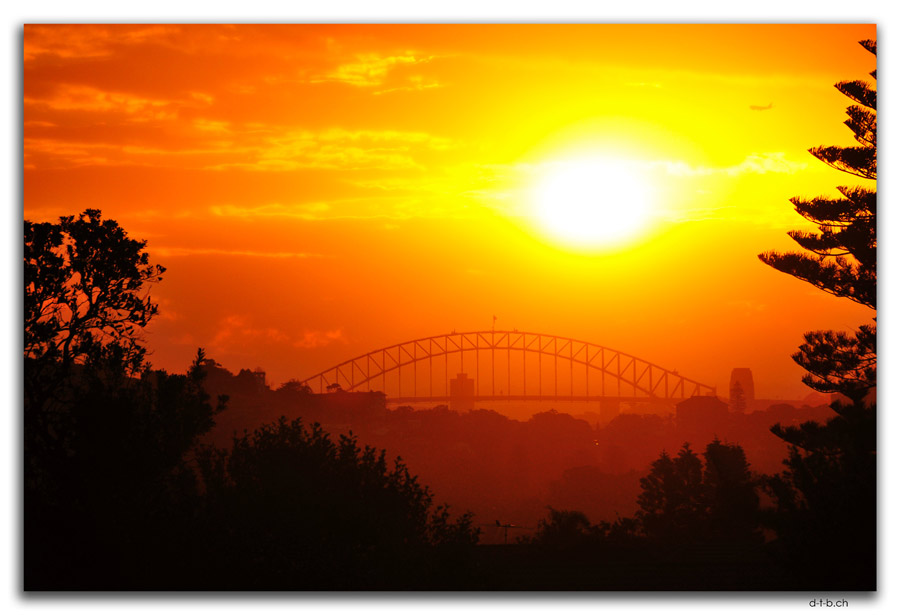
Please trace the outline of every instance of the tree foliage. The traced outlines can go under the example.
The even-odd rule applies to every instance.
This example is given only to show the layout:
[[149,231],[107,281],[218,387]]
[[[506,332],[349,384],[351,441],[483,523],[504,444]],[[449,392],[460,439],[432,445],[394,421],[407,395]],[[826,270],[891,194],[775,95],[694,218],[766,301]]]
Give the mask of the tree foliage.
[[[788,234],[806,251],[784,253],[766,252],[758,256],[764,263],[807,282],[828,293],[851,300],[874,309],[876,302],[876,193],[874,189],[860,186],[838,186],[841,198],[818,197],[810,199],[796,197],[790,200],[799,214],[818,227],[818,232],[792,231]],[[803,383],[820,392],[838,392],[858,404],[875,384],[876,345],[875,326],[863,325],[854,333],[831,331],[814,331],[806,334],[804,343],[792,358],[807,370]],[[857,142],[856,147],[820,146],[809,149],[812,155],[833,168],[866,180],[876,180],[877,146],[876,92],[872,85],[864,81],[841,81],[834,86],[855,103],[847,108],[847,124]],[[871,53],[876,54],[875,41],[865,40],[860,44]]]
[[113,371],[109,363],[99,372],[85,366],[67,385],[70,393],[65,399],[39,405],[29,404],[26,397],[24,447],[25,472],[26,586],[33,589],[131,589],[152,586],[165,572],[160,566],[175,566],[167,561],[186,539],[185,508],[190,509],[198,496],[190,456],[200,437],[213,426],[215,415],[224,409],[224,398],[214,406],[203,388],[202,350],[187,373],[170,375],[163,371],[145,371],[140,378],[129,378]]
[[566,510],[558,510],[550,507],[548,517],[539,521],[536,531],[530,542],[539,545],[570,549],[597,541],[604,537],[608,524],[597,526],[591,524],[587,516],[580,511]]
[[639,508],[638,517],[647,536],[664,541],[670,541],[682,538],[689,539],[697,536],[701,528],[703,507],[702,490],[702,465],[700,460],[686,442],[674,459],[664,451],[651,465],[651,472],[640,480],[641,491],[637,501]]
[[732,542],[753,542],[758,540],[759,499],[756,493],[756,481],[751,476],[744,452],[740,446],[721,442],[716,438],[705,449],[703,463],[686,442],[675,458],[664,451],[657,460],[652,463],[650,472],[640,482],[642,490],[637,501],[639,508],[637,518],[646,536],[659,543],[679,543],[709,540],[726,540]]
[[142,364],[146,352],[140,341],[141,331],[157,313],[158,308],[146,293],[147,285],[161,280],[164,267],[150,263],[149,256],[144,250],[147,242],[131,239],[113,219],[102,220],[100,210],[87,209],[81,215],[61,217],[58,224],[24,222],[25,336],[25,357],[32,359],[47,359],[61,363],[63,367],[114,357],[135,373]]
[[[760,255],[761,260],[772,267],[806,281],[825,291],[840,297],[845,297],[869,307],[875,308],[876,262],[876,199],[874,190],[863,187],[839,186],[840,198],[819,197],[811,199],[797,197],[790,199],[796,211],[807,220],[818,226],[818,232],[792,231],[788,234],[807,252],[778,253],[768,252]],[[869,83],[862,81],[842,81],[834,86],[856,103],[848,107],[846,124],[851,130],[858,145],[849,147],[835,146],[819,146],[808,151],[818,159],[833,168],[866,180],[876,180],[877,152],[876,92]],[[876,50],[874,41],[862,41],[863,46],[874,54]]]
[[[862,325],[853,333],[838,331],[811,331],[792,358],[807,370],[802,382],[818,391],[844,395],[830,405],[837,415],[824,424],[809,421],[798,426],[773,425],[772,432],[790,445],[784,471],[766,482],[776,506],[768,518],[793,569],[806,582],[832,589],[875,589],[875,528],[876,420],[873,394],[876,383],[876,333],[874,325]],[[873,188],[840,186],[841,198],[791,199],[798,213],[818,226],[818,233],[794,231],[789,234],[808,253],[760,254],[761,261],[830,293],[876,309],[876,194]],[[872,85],[864,81],[845,81],[835,84],[838,90],[856,103],[847,108],[846,122],[858,144],[852,147],[826,146],[811,148],[810,153],[829,166],[865,180],[876,180],[877,156],[876,92]],[[864,40],[860,45],[875,55],[876,41]]]
[[307,427],[299,419],[289,422],[284,419],[235,439],[231,451],[208,448],[200,458],[201,477],[207,493],[207,524],[211,549],[222,554],[219,560],[228,564],[211,576],[216,584],[240,583],[242,587],[335,589],[384,587],[388,584],[396,589],[435,581],[427,570],[457,551],[476,544],[479,530],[473,527],[468,513],[452,521],[446,506],[432,507],[433,496],[428,488],[420,485],[399,458],[389,464],[385,452],[359,444],[353,435],[343,435],[334,441],[317,423]]
[[743,448],[738,445],[720,442],[716,437],[706,448],[704,454],[703,495],[706,516],[708,520],[707,531],[716,538],[739,542],[744,541],[756,541],[759,537],[758,529],[760,522],[760,503],[757,491],[757,482],[752,475]]

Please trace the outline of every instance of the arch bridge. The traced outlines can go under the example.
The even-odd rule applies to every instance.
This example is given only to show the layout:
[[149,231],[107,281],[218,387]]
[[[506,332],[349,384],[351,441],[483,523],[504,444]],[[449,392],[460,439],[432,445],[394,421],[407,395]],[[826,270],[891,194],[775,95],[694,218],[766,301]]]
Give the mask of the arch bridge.
[[632,355],[592,343],[565,337],[529,332],[490,330],[445,334],[413,340],[378,349],[340,363],[302,381],[316,393],[338,390],[347,391],[383,391],[389,403],[440,402],[459,398],[461,388],[467,392],[462,395],[473,401],[532,401],[536,400],[641,402],[654,401],[673,403],[695,395],[715,395],[715,388]]

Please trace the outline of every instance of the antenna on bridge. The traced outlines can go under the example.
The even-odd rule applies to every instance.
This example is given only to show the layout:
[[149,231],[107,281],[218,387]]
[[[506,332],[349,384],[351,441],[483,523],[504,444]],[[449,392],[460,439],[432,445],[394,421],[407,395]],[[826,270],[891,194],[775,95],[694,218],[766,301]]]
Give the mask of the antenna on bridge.
[[493,315],[492,329],[491,330],[493,333],[495,326],[495,322],[496,324],[497,319],[496,315]]

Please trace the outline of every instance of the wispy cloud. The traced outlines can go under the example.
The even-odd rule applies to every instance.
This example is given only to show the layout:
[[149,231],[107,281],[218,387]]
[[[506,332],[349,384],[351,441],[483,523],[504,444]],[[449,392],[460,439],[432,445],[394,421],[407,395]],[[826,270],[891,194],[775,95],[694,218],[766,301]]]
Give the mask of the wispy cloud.
[[[739,164],[723,166],[693,165],[683,161],[673,160],[632,159],[619,162],[640,171],[647,172],[660,171],[673,176],[709,176],[716,175],[735,176],[747,173],[763,174],[767,173],[788,174],[806,170],[808,163],[790,160],[784,152],[771,152],[757,153],[748,154]],[[481,164],[476,166],[486,184],[493,182],[504,184],[512,182],[519,183],[520,178],[540,176],[566,161],[550,160],[549,161],[506,164]],[[496,196],[495,191],[489,191]]]
[[220,320],[217,331],[211,340],[209,345],[213,351],[220,352],[226,351],[234,347],[262,341],[270,343],[281,343],[289,341],[289,336],[279,329],[274,327],[266,327],[254,326],[247,317],[239,315],[229,315]]
[[241,314],[229,314],[219,319],[214,333],[207,345],[215,353],[227,352],[254,344],[279,345],[296,348],[317,348],[337,343],[347,344],[347,339],[342,327],[322,330],[307,329],[297,332],[277,327],[262,325],[253,321],[249,316]]
[[300,348],[315,348],[325,346],[336,342],[347,343],[347,340],[341,328],[325,331],[311,330],[307,330],[303,332],[302,336],[293,343],[294,346]]
[[24,44],[24,60],[27,62],[41,56],[54,56],[62,58],[92,58],[109,56],[122,46],[145,44],[150,41],[175,35],[179,30],[178,26],[156,25],[82,25],[75,27],[64,25],[27,25],[25,29]]
[[[107,90],[85,85],[61,84],[49,92],[39,95],[30,95],[23,98],[27,115],[47,115],[49,119],[28,120],[25,127],[44,128],[52,128],[58,126],[56,119],[62,114],[77,113],[90,113],[102,117],[104,122],[123,123],[172,122],[177,121],[184,110],[204,109],[210,106],[214,100],[211,95],[198,92],[192,92],[182,97],[174,98],[153,98],[120,91]],[[202,125],[195,122],[197,130],[214,128],[216,124]]]
[[378,90],[373,92],[374,95],[382,95],[396,92],[411,91],[421,91],[443,87],[443,85],[436,81],[426,81],[425,77],[418,75],[409,76],[409,85],[387,88],[388,89]]
[[[422,151],[440,151],[449,149],[453,144],[452,140],[422,132],[359,130],[353,131],[336,128],[322,131],[290,130],[266,136],[257,144],[251,148],[244,160],[227,162],[206,166],[208,170],[242,169],[252,171],[288,171],[300,169],[389,170],[402,170],[423,169],[422,165],[416,160],[416,153]],[[216,130],[225,130],[224,126],[217,126]]]
[[291,259],[324,258],[323,254],[297,252],[240,250],[213,248],[197,248],[153,246],[152,250],[154,254],[164,258],[213,255],[220,256],[231,256],[261,258]]
[[44,98],[26,97],[24,101],[25,105],[43,106],[50,109],[64,111],[115,112],[130,115],[149,115],[156,118],[167,117],[165,108],[171,105],[173,101],[157,99],[152,99],[124,93],[101,90],[93,87],[78,85],[62,85],[52,95]]
[[280,218],[309,221],[326,220],[406,220],[414,218],[438,218],[459,217],[461,212],[435,203],[429,204],[414,198],[390,197],[361,197],[318,202],[293,204],[275,203],[245,206],[231,205],[218,205],[210,207],[210,212],[215,216],[247,219]]
[[[26,163],[36,165],[34,157],[40,155],[42,163],[56,166],[123,165],[148,166],[169,166],[175,158],[179,167],[217,171],[234,169],[262,172],[281,172],[302,169],[403,171],[422,171],[426,166],[419,160],[426,155],[451,149],[456,143],[451,139],[423,132],[386,130],[349,130],[334,128],[317,131],[252,123],[237,125],[227,121],[196,117],[189,125],[193,133],[188,133],[183,141],[169,144],[134,144],[54,138],[51,132],[25,138]],[[92,95],[77,103],[85,107],[110,105],[132,114],[128,116],[145,120],[154,118],[155,103],[104,97],[96,98]],[[174,107],[162,106],[158,118],[166,117]],[[32,126],[37,129],[52,128],[50,123]]]
[[769,152],[767,153],[753,153],[745,157],[743,161],[735,165],[718,167],[690,165],[679,161],[657,161],[653,164],[663,167],[667,173],[673,175],[690,176],[722,174],[732,176],[748,173],[763,174],[768,173],[789,174],[804,170],[808,167],[807,163],[789,160],[784,152]]
[[407,51],[401,54],[389,55],[382,55],[374,53],[357,54],[354,60],[340,65],[323,75],[311,79],[312,83],[331,82],[337,82],[359,87],[376,87],[384,84],[388,76],[389,72],[400,66],[410,66],[430,62],[435,56],[418,54],[412,51]]

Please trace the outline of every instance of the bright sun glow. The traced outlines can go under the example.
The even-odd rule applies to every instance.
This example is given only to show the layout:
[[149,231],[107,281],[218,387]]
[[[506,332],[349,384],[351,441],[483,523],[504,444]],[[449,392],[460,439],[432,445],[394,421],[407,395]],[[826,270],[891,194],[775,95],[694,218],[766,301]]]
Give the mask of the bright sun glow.
[[545,172],[539,179],[534,190],[534,214],[539,228],[553,239],[574,248],[591,250],[617,247],[634,239],[650,227],[652,220],[652,193],[648,177],[643,177],[635,162],[602,157],[565,160],[549,163]]

